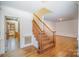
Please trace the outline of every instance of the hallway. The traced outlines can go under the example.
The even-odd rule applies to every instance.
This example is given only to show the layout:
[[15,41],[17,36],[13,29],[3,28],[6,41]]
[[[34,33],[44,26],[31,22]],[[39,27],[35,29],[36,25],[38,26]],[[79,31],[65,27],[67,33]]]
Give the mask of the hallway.
[[8,57],[25,57],[23,56],[32,57],[50,57],[55,56],[53,57],[60,56],[73,56],[71,57],[76,56],[77,56],[77,49],[76,51],[77,47],[77,42],[76,38],[65,37],[61,36],[56,36],[56,47],[54,48],[52,48],[41,54],[38,54],[37,51],[37,49],[33,47],[35,46],[30,46],[25,48],[19,49],[15,51],[9,52],[1,56]]

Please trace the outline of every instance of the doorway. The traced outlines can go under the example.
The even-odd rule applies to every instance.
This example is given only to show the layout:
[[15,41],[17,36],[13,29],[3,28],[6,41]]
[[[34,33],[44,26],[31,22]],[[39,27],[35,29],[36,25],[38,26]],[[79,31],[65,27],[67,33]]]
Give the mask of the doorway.
[[5,43],[5,48],[6,52],[13,51],[13,50],[17,50],[20,46],[20,34],[19,25],[19,21],[17,17],[5,16],[5,29],[6,35],[5,33],[6,38]]

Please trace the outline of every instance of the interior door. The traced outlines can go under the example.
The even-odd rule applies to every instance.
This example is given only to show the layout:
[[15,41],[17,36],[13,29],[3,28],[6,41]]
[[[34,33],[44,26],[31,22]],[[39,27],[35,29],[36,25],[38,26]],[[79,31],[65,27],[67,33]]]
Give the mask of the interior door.
[[5,48],[6,46],[6,52],[8,52],[16,49],[16,37],[15,39],[16,35],[15,33],[16,31],[16,27],[14,26],[16,26],[14,22],[10,21],[6,21],[6,43]]
[[7,52],[15,50],[19,48],[20,48],[20,33],[19,35],[20,31],[18,30],[20,30],[18,25],[19,23],[18,19],[19,18],[15,17],[6,16],[5,19],[5,26],[6,36],[5,45],[5,49],[6,51],[4,52]]

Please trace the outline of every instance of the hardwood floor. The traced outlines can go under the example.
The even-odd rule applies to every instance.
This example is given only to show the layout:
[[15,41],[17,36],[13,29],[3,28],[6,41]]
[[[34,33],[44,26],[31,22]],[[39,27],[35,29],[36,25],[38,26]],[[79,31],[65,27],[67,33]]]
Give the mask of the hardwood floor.
[[6,57],[50,57],[63,56],[69,56],[67,57],[71,56],[71,57],[75,56],[73,57],[77,56],[77,39],[75,38],[66,37],[62,36],[56,36],[56,47],[54,48],[52,48],[48,50],[47,51],[42,53],[43,54],[38,54],[37,51],[36,47],[35,49],[34,46],[30,46],[22,49],[18,49],[18,50],[6,53],[3,55],[1,56]]

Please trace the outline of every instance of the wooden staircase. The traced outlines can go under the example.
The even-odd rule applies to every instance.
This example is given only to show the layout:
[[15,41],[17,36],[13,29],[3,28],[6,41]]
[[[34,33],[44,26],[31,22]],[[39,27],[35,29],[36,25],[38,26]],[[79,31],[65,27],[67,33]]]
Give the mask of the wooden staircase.
[[41,53],[51,48],[55,47],[55,31],[53,31],[43,22],[42,21],[38,16],[34,14],[34,17],[32,23],[32,30],[35,37],[38,42],[39,48],[38,49],[38,53]]

